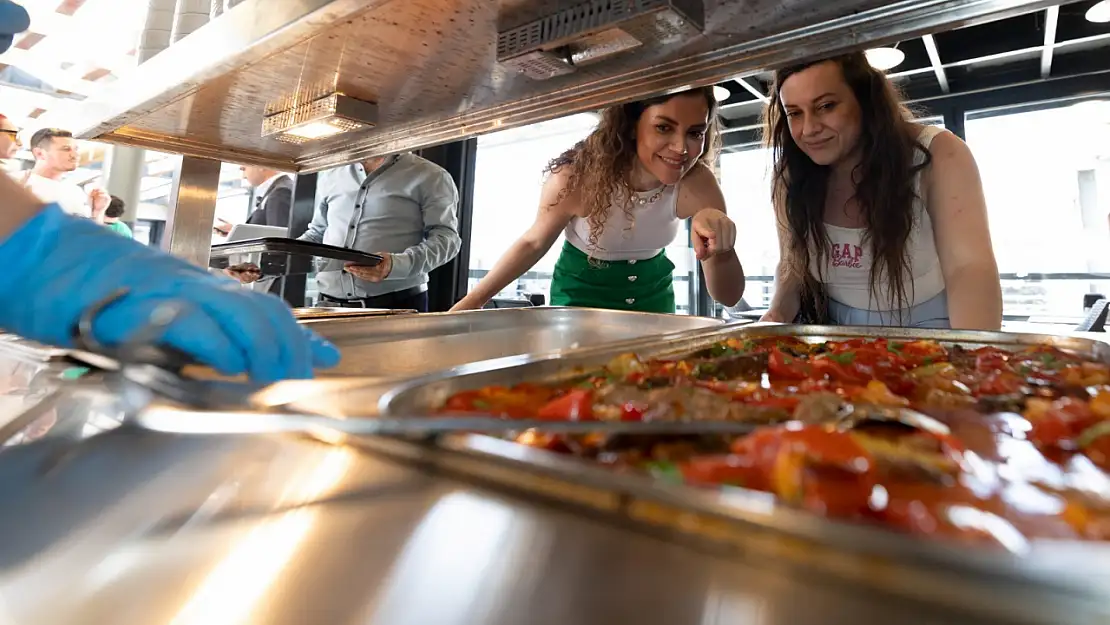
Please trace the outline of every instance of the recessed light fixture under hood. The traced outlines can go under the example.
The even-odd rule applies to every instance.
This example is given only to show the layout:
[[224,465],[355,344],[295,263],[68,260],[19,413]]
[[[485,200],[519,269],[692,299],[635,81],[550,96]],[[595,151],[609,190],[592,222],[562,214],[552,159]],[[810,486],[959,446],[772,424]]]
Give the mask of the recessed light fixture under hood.
[[574,72],[576,67],[589,64],[638,47],[666,45],[682,41],[701,33],[704,26],[704,0],[586,0],[568,8],[557,11],[516,28],[498,33],[497,58],[500,63],[534,79],[543,80]]
[[1089,8],[1085,15],[1085,19],[1093,23],[1106,23],[1110,22],[1110,0],[1102,0]]
[[284,97],[268,105],[263,122],[262,137],[272,136],[282,142],[300,144],[341,134],[371,128],[377,125],[378,108],[376,104],[357,99],[327,88],[314,88],[299,91],[297,95]]
[[896,47],[880,47],[866,50],[865,54],[868,61],[871,66],[881,71],[886,71],[898,66],[905,60],[905,53]]

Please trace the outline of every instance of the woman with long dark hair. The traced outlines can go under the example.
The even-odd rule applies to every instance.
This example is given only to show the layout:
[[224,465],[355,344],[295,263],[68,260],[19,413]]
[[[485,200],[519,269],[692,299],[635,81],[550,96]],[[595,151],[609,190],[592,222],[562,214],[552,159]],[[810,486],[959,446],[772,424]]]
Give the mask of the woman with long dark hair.
[[723,195],[710,167],[719,146],[716,104],[711,88],[702,88],[604,109],[598,127],[585,139],[551,161],[544,172],[548,175],[541,194],[540,207],[534,225],[509,249],[487,276],[451,310],[479,308],[542,258],[562,233],[567,236],[552,278],[551,304],[668,313],[676,311],[672,279],[673,265],[663,250],[677,235],[681,220],[691,219],[691,235],[697,258],[701,261],[710,296],[730,307],[740,300],[744,289],[744,274],[734,250],[736,226],[726,215]]
[[892,82],[869,65],[862,52],[777,70],[771,99],[765,110],[764,137],[773,154],[772,195],[777,217],[781,257],[776,277],[776,292],[765,321],[981,329],[1001,328],[1002,302],[999,275],[991,243],[982,186],[975,160],[965,143],[946,130],[914,123]]

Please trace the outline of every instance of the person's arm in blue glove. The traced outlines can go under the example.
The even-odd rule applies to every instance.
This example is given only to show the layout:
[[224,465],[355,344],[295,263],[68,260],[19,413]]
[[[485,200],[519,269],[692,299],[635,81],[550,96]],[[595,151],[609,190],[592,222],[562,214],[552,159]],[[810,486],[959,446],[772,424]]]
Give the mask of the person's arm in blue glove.
[[175,257],[124,238],[88,220],[67,215],[55,204],[44,206],[9,177],[0,174],[0,286],[0,328],[39,342],[62,346],[71,346],[77,324],[84,312],[124,288],[126,294],[98,315],[93,324],[93,337],[104,345],[119,345],[145,326],[158,305],[171,301],[185,301],[188,310],[168,327],[161,340],[226,374],[246,373],[259,382],[311,377],[314,368],[333,367],[340,359],[336,348],[298,324],[280,299],[248,290]]

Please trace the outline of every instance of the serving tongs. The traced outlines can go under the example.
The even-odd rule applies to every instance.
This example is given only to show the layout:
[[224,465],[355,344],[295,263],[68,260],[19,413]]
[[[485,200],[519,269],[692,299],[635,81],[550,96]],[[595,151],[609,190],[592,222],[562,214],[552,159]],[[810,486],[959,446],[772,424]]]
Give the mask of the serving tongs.
[[[183,373],[187,367],[196,363],[188,356],[159,342],[166,328],[187,309],[187,303],[174,301],[158,307],[146,324],[132,339],[117,347],[102,346],[92,335],[92,324],[98,314],[127,292],[122,290],[85,312],[78,325],[75,342],[80,348],[71,355],[77,361],[108,373],[105,382],[119,395],[128,420],[139,427],[168,433],[197,434],[317,433],[327,432],[357,436],[430,436],[453,433],[474,433],[504,435],[530,431],[552,434],[692,435],[747,434],[765,423],[712,420],[690,421],[655,420],[623,421],[511,419],[488,416],[400,416],[341,418],[259,400],[260,387],[248,383],[191,379]],[[905,409],[866,409],[845,404],[833,422],[849,425],[863,418],[898,421],[927,431],[948,430],[943,424],[928,416]]]

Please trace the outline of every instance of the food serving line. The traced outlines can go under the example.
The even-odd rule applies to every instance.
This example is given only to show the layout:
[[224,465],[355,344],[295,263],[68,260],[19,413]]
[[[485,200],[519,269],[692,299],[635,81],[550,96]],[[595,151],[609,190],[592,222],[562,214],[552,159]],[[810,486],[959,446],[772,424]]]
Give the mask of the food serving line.
[[[0,622],[225,623],[774,623],[884,622],[915,623],[1086,623],[1110,618],[1110,563],[1104,543],[1044,544],[1025,554],[979,551],[825,519],[778,505],[764,492],[690,489],[614,472],[586,462],[482,435],[360,437],[322,426],[298,434],[210,435],[189,432],[205,413],[156,395],[144,410],[166,417],[180,432],[150,431],[111,372],[92,369],[76,380],[65,354],[9,338],[2,343],[10,396],[23,397],[23,409],[51,389],[63,389],[38,419],[10,438],[0,456],[5,506],[0,516],[7,547],[2,551],[4,599]],[[396,315],[305,321],[340,344],[348,361],[339,374],[315,381],[277,384],[254,395],[255,411],[371,419],[386,415],[424,416],[454,390],[565,374],[631,351],[646,356],[698,350],[723,338],[788,333],[819,339],[882,333],[865,330],[722,324],[714,319],[537,307],[447,315]],[[1110,362],[1110,347],[1089,337],[894,331],[885,334],[1005,345],[1044,342]]]

